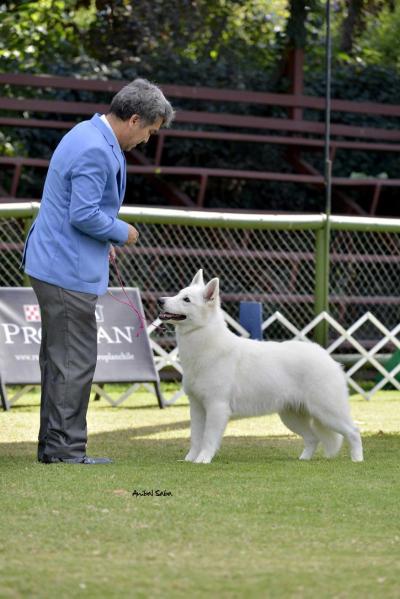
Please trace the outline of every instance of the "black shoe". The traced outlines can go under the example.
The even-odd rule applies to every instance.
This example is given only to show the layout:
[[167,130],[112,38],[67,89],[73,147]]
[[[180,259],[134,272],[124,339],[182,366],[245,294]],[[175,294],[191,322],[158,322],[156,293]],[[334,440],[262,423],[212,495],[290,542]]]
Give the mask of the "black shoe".
[[108,458],[93,458],[86,456],[81,457],[77,458],[62,458],[51,456],[47,456],[45,453],[41,461],[46,464],[58,463],[79,464],[89,465],[106,464],[112,463],[112,460]]

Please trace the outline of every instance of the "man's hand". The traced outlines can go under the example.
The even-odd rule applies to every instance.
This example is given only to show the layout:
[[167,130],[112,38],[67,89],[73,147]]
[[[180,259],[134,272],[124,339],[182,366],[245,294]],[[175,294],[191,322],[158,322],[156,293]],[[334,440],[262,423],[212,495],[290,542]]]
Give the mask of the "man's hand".
[[136,228],[129,224],[128,227],[129,227],[128,232],[128,239],[126,243],[126,245],[129,245],[134,244],[137,242],[139,235],[139,233]]
[[112,245],[110,245],[109,252],[109,260],[112,261],[116,259],[116,251],[114,246]]

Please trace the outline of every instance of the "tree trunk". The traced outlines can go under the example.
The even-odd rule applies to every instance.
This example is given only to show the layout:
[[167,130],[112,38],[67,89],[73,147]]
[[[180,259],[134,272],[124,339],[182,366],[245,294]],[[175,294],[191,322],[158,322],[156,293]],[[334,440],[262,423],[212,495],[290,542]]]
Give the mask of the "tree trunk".
[[340,48],[342,52],[351,53],[354,45],[355,35],[361,31],[363,26],[363,16],[364,0],[346,0],[347,12],[347,17],[343,20],[342,27]]

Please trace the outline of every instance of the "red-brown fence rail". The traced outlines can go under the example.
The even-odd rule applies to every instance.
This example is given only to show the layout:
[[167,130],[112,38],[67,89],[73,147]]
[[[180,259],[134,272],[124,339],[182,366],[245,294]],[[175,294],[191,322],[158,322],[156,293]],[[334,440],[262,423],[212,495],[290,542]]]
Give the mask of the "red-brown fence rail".
[[[128,173],[145,175],[172,204],[199,207],[205,206],[208,180],[213,177],[235,179],[289,182],[321,188],[324,184],[323,175],[304,158],[302,151],[312,150],[321,152],[324,146],[323,99],[299,94],[281,94],[170,85],[163,85],[163,89],[168,97],[194,101],[197,109],[177,110],[175,129],[159,131],[153,157],[149,158],[136,149],[128,155]],[[54,90],[111,93],[118,91],[126,82],[91,80],[63,77],[13,74],[0,74],[0,84],[4,85],[4,92],[0,98],[0,124],[4,127],[21,127],[65,130],[71,128],[79,120],[94,113],[107,111],[108,103],[65,100],[31,97],[37,87],[44,96]],[[284,146],[288,148],[287,157],[294,172],[273,172],[261,170],[162,165],[165,140],[173,137],[235,142],[246,142]],[[331,127],[332,139],[330,150],[332,162],[339,151],[400,152],[400,132],[397,123],[400,112],[400,105],[391,105],[368,102],[357,102],[333,99],[332,104],[334,119]],[[382,178],[374,177],[348,178],[334,176],[332,181],[334,192],[350,212],[375,214],[378,210],[382,189],[400,186],[400,178]],[[3,190],[3,200],[17,199],[23,167],[46,168],[48,161],[34,157],[0,157],[0,169],[13,169],[9,190]],[[389,127],[385,128],[366,125],[351,125],[341,122],[341,117],[349,114],[363,116],[386,116]],[[366,210],[345,194],[351,188],[364,189],[369,196],[369,204]],[[180,179],[193,179],[198,181],[196,198],[190,197],[176,186]],[[222,101],[224,107],[230,102],[235,108],[245,105],[254,107],[258,114],[237,114],[220,110]],[[215,110],[204,109],[204,102],[213,103]],[[283,116],[267,116],[277,109]],[[303,108],[308,110],[306,119]],[[260,108],[266,115],[260,115]]]

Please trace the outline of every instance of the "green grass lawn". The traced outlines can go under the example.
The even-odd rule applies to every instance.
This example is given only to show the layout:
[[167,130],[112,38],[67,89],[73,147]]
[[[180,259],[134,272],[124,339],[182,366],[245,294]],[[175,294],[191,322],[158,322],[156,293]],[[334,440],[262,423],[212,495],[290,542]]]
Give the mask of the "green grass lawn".
[[[138,392],[119,408],[111,408],[104,400],[90,403],[88,455],[113,457],[116,463],[107,466],[43,465],[35,462],[38,421],[38,392],[21,398],[9,413],[0,413],[0,474],[1,478],[0,523],[0,598],[142,597],[147,598],[169,597],[366,598],[400,598],[400,393],[386,392],[369,402],[353,395],[352,412],[362,431],[365,451],[365,463],[352,464],[345,446],[338,458],[330,461],[318,456],[308,463],[297,461],[302,442],[285,428],[276,416],[234,420],[229,424],[220,452],[211,465],[198,465],[181,462],[189,446],[189,413],[186,400],[160,411],[152,394]],[[132,496],[134,491],[166,490],[170,496]]]

